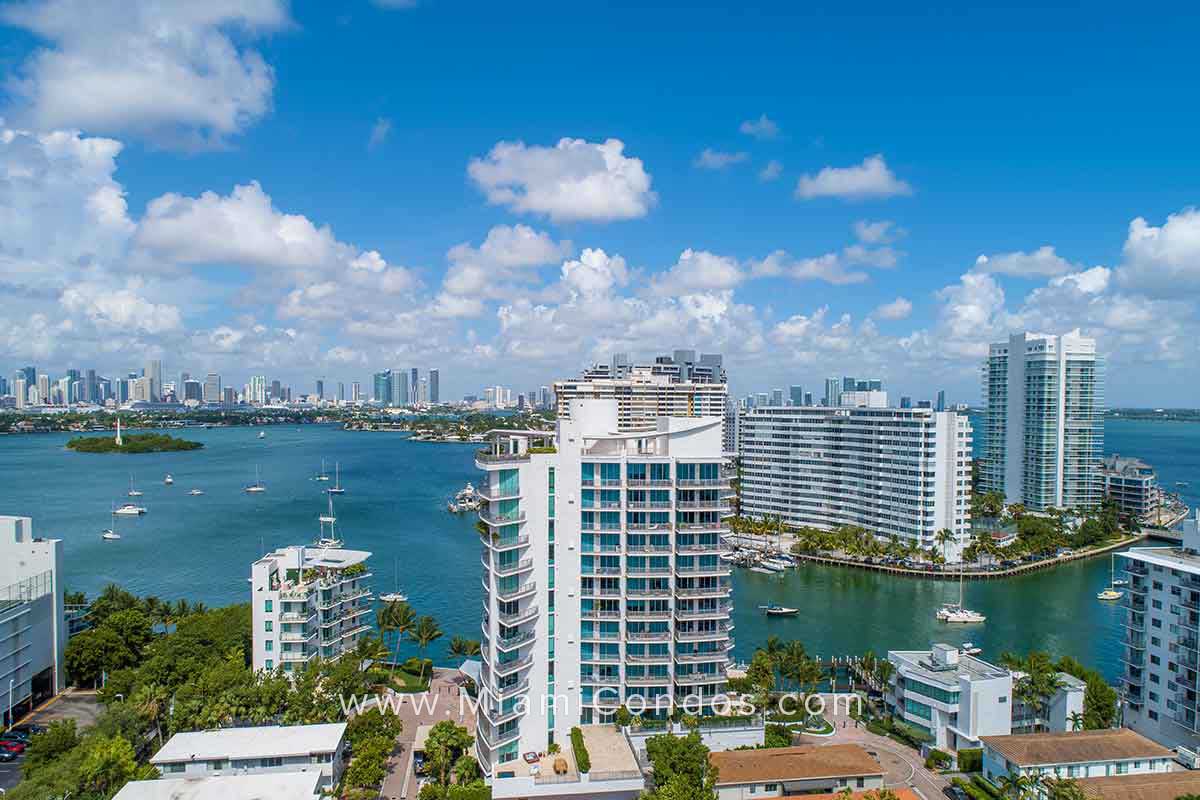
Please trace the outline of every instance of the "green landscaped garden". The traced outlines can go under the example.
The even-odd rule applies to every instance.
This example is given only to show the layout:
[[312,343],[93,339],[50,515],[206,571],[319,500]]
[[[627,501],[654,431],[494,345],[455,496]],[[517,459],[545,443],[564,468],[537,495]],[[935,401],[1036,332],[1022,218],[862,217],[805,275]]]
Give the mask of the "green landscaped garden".
[[188,451],[202,448],[204,443],[177,438],[167,434],[150,433],[123,434],[121,445],[117,444],[114,436],[80,436],[70,439],[67,443],[67,448],[82,453],[125,453],[132,454]]

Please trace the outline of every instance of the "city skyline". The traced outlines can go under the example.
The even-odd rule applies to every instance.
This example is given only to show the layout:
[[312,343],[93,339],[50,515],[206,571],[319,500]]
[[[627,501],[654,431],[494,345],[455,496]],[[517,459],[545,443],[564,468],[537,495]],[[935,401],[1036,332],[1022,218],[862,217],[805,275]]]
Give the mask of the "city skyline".
[[[441,389],[450,398],[502,380],[521,387],[568,375],[616,350],[645,354],[680,342],[725,355],[734,393],[847,373],[875,375],[917,398],[944,386],[951,401],[976,400],[978,364],[989,344],[1018,331],[1084,330],[1128,378],[1112,387],[1112,405],[1200,406],[1200,266],[1196,110],[1172,102],[1191,90],[1174,59],[1195,38],[1195,14],[1167,26],[1105,14],[1085,33],[1069,10],[1043,10],[1036,25],[1016,28],[997,10],[891,16],[779,5],[771,25],[712,6],[696,10],[689,37],[677,37],[672,13],[648,9],[599,9],[581,26],[575,8],[544,6],[519,27],[499,8],[477,8],[470,21],[440,3],[257,4],[190,14],[181,6],[131,2],[118,13],[67,13],[67,0],[37,0],[0,11],[12,80],[1,104],[0,165],[13,179],[0,189],[0,351],[12,362],[115,368],[123,355],[219,372],[272,373],[296,386],[319,375],[348,383],[394,363],[437,362],[447,371]],[[1146,126],[1133,114],[1113,114],[1107,88],[1136,85],[1140,105],[1178,110],[1170,126]],[[1016,45],[1030,57],[1001,69],[977,53]],[[695,46],[733,42],[721,65],[697,64]],[[570,57],[553,58],[545,43],[572,40]],[[1080,48],[1123,58],[1057,58]],[[106,87],[102,103],[86,95],[97,80]],[[213,43],[200,54],[188,50],[190,40]]]

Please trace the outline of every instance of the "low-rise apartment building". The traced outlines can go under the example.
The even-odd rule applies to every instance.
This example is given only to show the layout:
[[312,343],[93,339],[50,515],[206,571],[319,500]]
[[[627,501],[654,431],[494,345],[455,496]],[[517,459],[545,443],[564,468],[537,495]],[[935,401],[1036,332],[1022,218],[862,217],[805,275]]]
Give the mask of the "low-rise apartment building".
[[336,785],[340,779],[345,759],[345,723],[290,726],[270,726],[176,733],[149,761],[166,778],[197,778],[276,773],[312,773],[320,776],[320,788],[327,788]]
[[1112,454],[1103,459],[1100,468],[1105,496],[1115,502],[1122,512],[1145,524],[1155,524],[1165,508],[1166,498],[1158,483],[1154,468],[1139,459]]
[[1185,520],[1181,546],[1136,547],[1116,555],[1123,561],[1129,582],[1124,598],[1124,617],[1118,634],[1121,638],[1126,725],[1165,746],[1200,750],[1200,511],[1197,518]]
[[544,800],[636,800],[646,788],[646,780],[633,751],[623,733],[615,725],[587,725],[579,728],[590,763],[589,772],[581,773],[575,760],[573,749],[568,743],[559,753],[542,756],[537,762],[531,764],[522,759],[510,762],[498,768],[491,781],[492,800],[515,800],[529,798]]
[[1050,700],[1045,719],[1038,719],[1032,710],[1016,700],[1013,688],[1023,675],[961,652],[956,646],[936,643],[929,651],[889,651],[888,658],[895,668],[884,701],[895,716],[932,737],[934,746],[950,752],[979,747],[984,736],[1001,736],[1043,725],[1054,731],[1068,731],[1074,714],[1082,713],[1085,684],[1067,673],[1059,673],[1060,688]]
[[860,746],[855,744],[834,744],[823,746],[810,745],[752,750],[734,750],[709,753],[709,762],[717,771],[716,787],[719,800],[748,800],[756,798],[832,793],[848,788],[852,791],[877,789],[884,786],[884,767]]
[[64,618],[64,589],[60,584],[62,569],[62,540],[34,537],[31,517],[0,516],[0,689],[3,693],[3,719],[6,727],[13,722],[9,714],[17,718],[26,713],[39,701],[61,692],[65,685],[63,658],[68,638],[68,627]]
[[[738,437],[741,466],[741,511],[751,517],[778,515],[787,526],[831,529],[845,525],[861,526],[883,540],[891,539],[941,553],[950,561],[960,560],[961,551],[970,541],[971,454],[972,428],[966,415],[922,409],[832,408],[823,407],[769,407],[752,409],[740,416]],[[951,530],[955,539],[944,547],[936,539],[941,529]]]
[[134,781],[126,784],[112,800],[275,800],[302,800],[319,796],[321,777],[317,772],[290,773],[192,777]]
[[288,546],[263,556],[251,566],[251,593],[253,628],[253,665],[256,670],[280,669],[286,674],[300,671],[306,663],[318,657],[327,660],[339,659],[343,653],[354,650],[358,640],[371,631],[372,596],[366,562],[371,552],[321,547]]
[[983,737],[983,774],[994,783],[1011,774],[1035,778],[1091,778],[1117,775],[1171,772],[1174,764],[1173,752],[1127,728],[1097,730],[1022,734]]

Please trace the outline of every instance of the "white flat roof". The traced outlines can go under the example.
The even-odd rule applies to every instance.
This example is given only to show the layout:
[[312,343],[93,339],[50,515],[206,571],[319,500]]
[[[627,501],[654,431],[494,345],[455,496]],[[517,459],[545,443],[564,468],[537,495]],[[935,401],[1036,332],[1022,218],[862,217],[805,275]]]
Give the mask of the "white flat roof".
[[322,776],[320,771],[275,773],[134,781],[126,784],[113,800],[273,800],[316,797]]
[[343,737],[346,727],[345,723],[292,726],[271,726],[225,729],[210,731],[177,733],[149,760],[153,764],[221,759],[240,759],[294,756],[335,751]]
[[305,566],[341,569],[363,562],[370,558],[372,554],[367,551],[313,547],[309,546],[305,548]]
[[1191,554],[1178,547],[1136,547],[1123,552],[1116,553],[1117,556],[1142,561],[1172,569],[1177,569],[1196,575],[1200,575],[1200,556]]

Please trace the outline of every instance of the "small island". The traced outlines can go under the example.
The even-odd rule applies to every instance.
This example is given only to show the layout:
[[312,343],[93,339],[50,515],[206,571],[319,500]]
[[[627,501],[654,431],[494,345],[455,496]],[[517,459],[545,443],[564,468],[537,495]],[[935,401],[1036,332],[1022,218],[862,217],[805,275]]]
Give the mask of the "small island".
[[188,451],[202,448],[204,443],[177,438],[166,434],[152,433],[126,434],[117,439],[106,436],[79,436],[68,441],[67,448],[78,452],[89,453],[150,453]]

